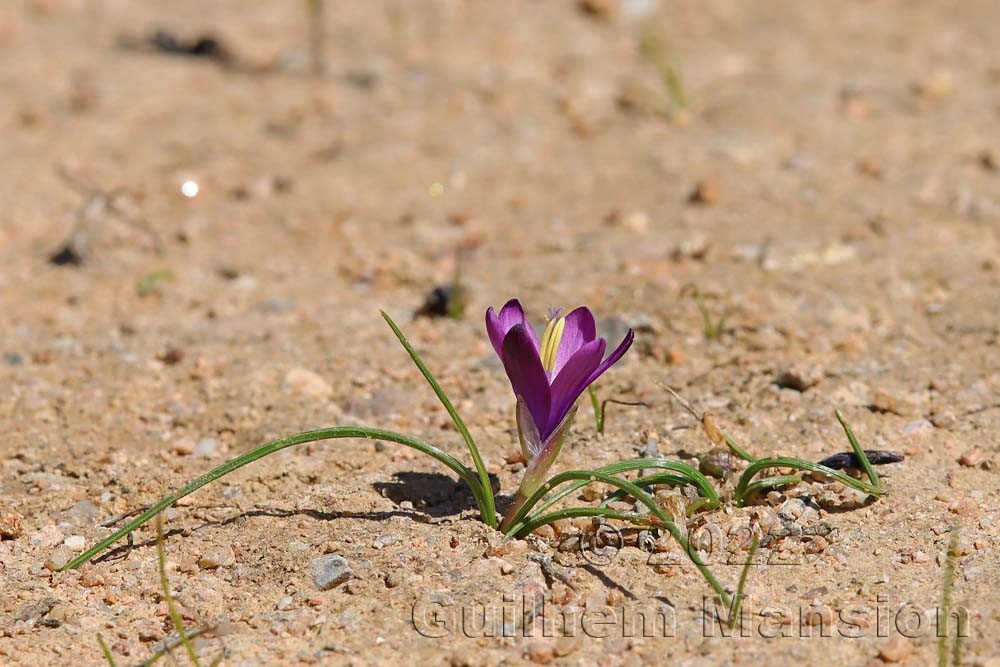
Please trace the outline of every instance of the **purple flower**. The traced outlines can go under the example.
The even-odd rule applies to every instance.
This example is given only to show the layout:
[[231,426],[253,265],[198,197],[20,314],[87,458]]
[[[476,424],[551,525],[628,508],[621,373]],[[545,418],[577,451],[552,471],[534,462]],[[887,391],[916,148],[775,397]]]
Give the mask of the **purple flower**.
[[491,341],[504,366],[517,400],[517,418],[523,453],[529,464],[525,477],[536,477],[545,472],[556,454],[574,413],[577,399],[594,381],[623,356],[633,342],[634,332],[630,329],[623,340],[608,357],[604,358],[607,342],[597,336],[594,316],[587,307],[579,307],[563,317],[554,312],[540,341],[529,323],[519,302],[515,299],[506,303],[497,315],[491,307],[486,314],[486,326]]

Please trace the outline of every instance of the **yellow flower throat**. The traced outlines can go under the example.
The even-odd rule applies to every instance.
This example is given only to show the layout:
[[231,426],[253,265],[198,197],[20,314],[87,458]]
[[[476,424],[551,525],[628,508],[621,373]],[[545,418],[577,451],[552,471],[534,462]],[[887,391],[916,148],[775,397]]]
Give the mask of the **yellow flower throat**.
[[550,320],[545,329],[541,340],[540,349],[541,360],[543,367],[547,372],[551,372],[555,369],[557,354],[565,328],[565,317],[559,317]]

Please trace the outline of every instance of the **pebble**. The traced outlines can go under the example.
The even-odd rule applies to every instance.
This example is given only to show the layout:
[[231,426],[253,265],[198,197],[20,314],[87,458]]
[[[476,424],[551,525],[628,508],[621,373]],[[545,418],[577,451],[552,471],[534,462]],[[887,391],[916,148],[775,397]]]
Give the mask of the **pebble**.
[[82,552],[86,546],[86,541],[84,537],[79,535],[73,535],[66,538],[65,543],[64,541],[65,546],[76,552]]
[[959,458],[959,462],[962,466],[969,467],[976,467],[982,464],[987,460],[987,456],[985,452],[978,448],[974,448],[968,451],[967,451]]
[[923,438],[933,432],[933,426],[931,422],[925,419],[919,419],[910,422],[905,425],[901,432],[903,438],[911,440],[918,440]]
[[824,376],[824,372],[823,367],[818,364],[795,364],[780,373],[775,382],[778,387],[803,392],[817,385]]
[[73,558],[73,551],[65,545],[61,545],[54,550],[44,565],[45,568],[51,571],[59,571]]
[[949,511],[960,516],[969,517],[973,517],[978,516],[979,511],[978,504],[970,498],[959,498],[947,506]]
[[722,197],[722,187],[718,182],[712,179],[705,179],[697,183],[688,198],[690,203],[702,205],[709,205],[714,204],[720,201]]
[[789,498],[780,506],[778,513],[780,517],[786,520],[795,520],[802,516],[805,511],[806,507],[805,503],[799,498]]
[[392,533],[388,533],[380,536],[373,541],[372,548],[379,550],[400,540],[402,537],[401,533],[396,532]]
[[175,454],[183,456],[191,455],[194,451],[195,447],[195,442],[191,439],[186,437],[175,441],[172,445],[171,449]]
[[285,611],[292,607],[293,603],[293,599],[292,596],[285,596],[280,599],[276,605],[276,609],[279,611]]
[[401,584],[403,579],[401,574],[397,571],[393,571],[388,573],[385,577],[384,581],[387,588],[395,588]]
[[882,647],[879,651],[879,656],[884,662],[895,663],[901,662],[909,657],[912,652],[912,648],[911,641],[901,635],[897,635],[889,639]]
[[913,84],[912,88],[915,94],[927,100],[942,100],[951,96],[955,89],[955,83],[953,74],[949,70],[939,69],[931,72]]
[[531,661],[538,664],[547,664],[552,661],[555,656],[554,648],[551,643],[543,641],[537,640],[528,644],[528,655]]
[[235,561],[235,553],[231,547],[227,546],[207,552],[198,559],[198,565],[203,569],[212,569],[231,566]]
[[219,446],[219,441],[214,438],[203,438],[194,447],[193,452],[195,455],[203,458],[209,458],[215,454]]
[[910,394],[903,392],[891,392],[880,388],[872,391],[870,400],[873,407],[880,412],[885,412],[895,414],[901,416],[915,416],[921,413],[921,402],[919,398]]
[[328,382],[317,374],[305,368],[296,368],[287,372],[284,378],[284,388],[294,394],[309,397],[324,397],[330,395],[332,391],[331,387]]
[[16,539],[22,535],[23,531],[23,518],[18,513],[11,510],[0,510],[0,540],[9,539]]
[[315,586],[322,591],[328,590],[350,579],[354,575],[346,559],[336,554],[328,554],[312,560],[309,564],[309,571]]
[[937,428],[947,429],[953,427],[957,422],[957,417],[951,410],[944,410],[942,411],[935,411],[931,416],[931,423]]

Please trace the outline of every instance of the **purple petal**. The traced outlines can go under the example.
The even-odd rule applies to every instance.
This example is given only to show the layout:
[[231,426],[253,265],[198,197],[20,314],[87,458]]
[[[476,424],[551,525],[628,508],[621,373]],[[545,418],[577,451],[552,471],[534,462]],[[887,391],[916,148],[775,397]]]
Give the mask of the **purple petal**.
[[632,344],[634,339],[634,331],[630,328],[619,346],[597,367],[591,375],[586,384],[588,385],[592,383],[620,359],[628,350]]
[[502,348],[504,337],[517,324],[524,324],[537,350],[538,346],[536,335],[526,317],[522,307],[517,299],[510,299],[501,309],[498,316],[490,306],[486,314],[486,326],[489,337],[498,356],[503,357]]
[[562,368],[582,346],[596,339],[596,326],[593,314],[587,307],[579,307],[570,312],[565,319],[565,326],[560,344],[557,352],[555,365],[551,375],[556,378]]
[[515,395],[524,402],[539,431],[547,424],[551,401],[550,390],[547,377],[540,358],[536,343],[528,333],[531,328],[522,323],[514,325],[503,339],[501,358]]
[[544,439],[553,432],[580,395],[591,382],[590,378],[601,363],[606,346],[605,339],[599,338],[585,344],[570,358],[552,384],[551,389],[551,405],[549,421],[543,429],[541,434]]

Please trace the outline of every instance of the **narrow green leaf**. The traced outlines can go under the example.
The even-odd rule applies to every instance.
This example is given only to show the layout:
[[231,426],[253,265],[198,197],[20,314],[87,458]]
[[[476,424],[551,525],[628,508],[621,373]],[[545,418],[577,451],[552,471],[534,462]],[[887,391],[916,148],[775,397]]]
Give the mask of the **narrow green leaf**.
[[157,515],[156,524],[156,539],[158,566],[162,593],[164,597],[172,624],[195,667],[200,667],[200,661],[192,643],[186,632],[181,615],[177,609],[172,595],[166,569],[166,564],[162,523],[162,517]]
[[[714,589],[727,608],[730,606],[730,598],[712,572],[691,547],[674,523],[650,495],[634,484],[613,475],[595,470],[574,470],[558,474],[551,479],[552,486],[572,479],[582,481],[586,484],[600,482],[611,485],[623,490],[647,507],[654,516],[681,546],[709,584]],[[520,537],[528,534],[529,524],[510,533]],[[607,510],[607,508],[585,508],[591,510]]]
[[466,425],[441,387],[424,363],[417,352],[400,329],[384,310],[381,314],[413,361],[433,390],[448,413],[465,442],[471,455],[478,473],[482,491],[483,504],[481,508],[483,515],[483,520],[491,527],[496,528],[498,524],[495,509],[495,501],[489,476],[479,451]]
[[839,410],[835,410],[835,415],[846,434],[856,456],[859,460],[863,469],[870,481],[872,486],[881,493],[882,489],[881,482],[875,470],[851,429],[844,419]]
[[753,477],[762,470],[769,468],[789,468],[819,473],[828,476],[849,487],[877,496],[883,493],[882,489],[866,482],[851,477],[841,472],[818,463],[790,457],[770,457],[757,459],[747,467],[741,476],[734,492],[734,498],[738,506],[743,506],[749,493],[748,488]]
[[223,476],[273,453],[292,446],[328,439],[357,438],[388,441],[408,446],[431,456],[451,469],[468,484],[482,512],[484,507],[480,484],[474,473],[451,456],[438,448],[405,435],[380,429],[347,426],[322,429],[291,435],[268,443],[235,458],[193,480],[176,492],[163,498],[140,515],[69,562],[62,570],[72,570],[89,561],[108,547],[146,523],[175,502]]

